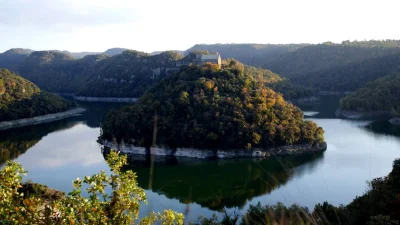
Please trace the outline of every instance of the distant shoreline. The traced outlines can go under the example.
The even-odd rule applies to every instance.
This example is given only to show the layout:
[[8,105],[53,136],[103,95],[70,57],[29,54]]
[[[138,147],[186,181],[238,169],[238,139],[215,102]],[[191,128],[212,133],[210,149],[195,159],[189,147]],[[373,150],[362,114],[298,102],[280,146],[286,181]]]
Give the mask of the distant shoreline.
[[75,108],[63,112],[44,115],[30,118],[18,119],[19,120],[6,121],[0,122],[0,130],[6,130],[8,129],[20,127],[33,125],[51,122],[64,119],[69,117],[76,116],[80,114],[85,111],[87,110],[83,108]]
[[74,93],[53,93],[60,96],[69,97],[73,98],[74,100],[88,102],[105,102],[124,103],[131,103],[136,102],[138,98],[122,97],[101,97],[83,96],[78,96]]

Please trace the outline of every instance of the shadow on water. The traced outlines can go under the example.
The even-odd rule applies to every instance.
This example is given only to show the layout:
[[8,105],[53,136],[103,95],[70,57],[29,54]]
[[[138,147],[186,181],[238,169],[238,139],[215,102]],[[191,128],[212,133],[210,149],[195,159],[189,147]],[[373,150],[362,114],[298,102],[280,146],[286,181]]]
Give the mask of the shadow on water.
[[323,153],[291,157],[273,157],[265,159],[204,160],[199,160],[187,158],[175,158],[155,157],[136,155],[128,155],[128,161],[129,165],[124,169],[130,169],[137,173],[138,177],[138,182],[141,187],[164,195],[169,198],[178,199],[181,203],[188,204],[193,202],[213,210],[221,210],[225,208],[239,207],[243,207],[247,202],[255,197],[267,194],[290,180],[295,176],[313,171],[323,159]]
[[327,96],[319,96],[320,100],[318,101],[313,104],[305,105],[296,105],[303,111],[318,112],[318,114],[313,114],[309,116],[308,117],[305,113],[305,118],[311,118],[309,117],[316,118],[337,118],[335,114],[336,110],[339,108],[339,104],[340,100],[343,96],[335,95],[329,95]]
[[[314,104],[304,105],[297,105],[304,113],[305,119],[328,119],[326,118],[334,119],[338,119],[334,112],[340,107],[340,99],[345,96],[333,95],[331,96],[320,96],[320,101],[318,101]],[[400,126],[391,124],[388,122],[388,118],[385,116],[378,117],[374,117],[362,119],[349,119],[341,118],[341,119],[356,123],[359,121],[368,121],[368,125],[359,126],[372,133],[370,134],[388,135],[400,137]]]
[[10,130],[0,131],[0,166],[8,160],[12,160],[18,157],[26,152],[30,148],[37,144],[42,138],[52,132],[57,131],[64,130],[72,127],[78,123],[76,122],[63,120],[61,121],[56,121],[51,123],[38,125],[19,128]]
[[127,104],[121,103],[111,103],[91,102],[78,102],[79,107],[81,107],[86,109],[88,110],[83,113],[84,114],[77,119],[90,127],[91,128],[99,128],[101,123],[110,110],[114,109],[118,109],[126,105]]

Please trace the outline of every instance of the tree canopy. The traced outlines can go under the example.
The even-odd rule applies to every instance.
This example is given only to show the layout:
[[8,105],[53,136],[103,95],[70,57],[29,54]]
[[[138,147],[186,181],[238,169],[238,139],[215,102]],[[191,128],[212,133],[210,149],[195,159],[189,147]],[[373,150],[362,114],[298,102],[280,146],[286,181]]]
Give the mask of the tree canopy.
[[[161,213],[152,213],[139,219],[139,212],[140,204],[146,201],[146,195],[143,189],[138,186],[136,173],[129,171],[122,171],[121,169],[126,163],[126,156],[122,156],[112,151],[107,158],[107,162],[111,170],[109,175],[102,171],[92,176],[85,176],[82,180],[78,177],[73,183],[74,188],[67,196],[58,191],[50,189],[43,185],[27,183],[22,183],[22,175],[26,175],[26,172],[21,165],[15,162],[8,161],[6,167],[0,171],[0,220],[2,224],[43,224],[56,225],[67,224],[71,225],[78,224],[114,224],[129,225],[134,224],[149,225],[153,224],[170,225],[182,225],[184,217],[183,214],[166,209]],[[87,196],[82,195],[84,186]],[[109,195],[106,191],[110,191]]]
[[[223,58],[234,58],[243,62],[248,65],[266,68],[280,75],[281,77],[290,79],[290,85],[294,85],[304,87],[302,91],[304,95],[313,95],[312,89],[319,91],[354,91],[363,86],[367,83],[394,71],[400,71],[399,65],[400,61],[400,40],[371,40],[369,41],[345,41],[338,44],[330,42],[314,45],[309,44],[291,45],[276,45],[234,44],[196,45],[187,51],[198,50],[206,50],[212,52],[218,51]],[[278,88],[273,90],[281,91]],[[286,93],[284,97],[288,97]]]
[[340,105],[342,109],[363,112],[378,111],[389,112],[396,116],[400,116],[400,72],[395,74],[385,76],[367,84],[366,86],[360,89],[356,92],[352,94],[341,99]]
[[[135,105],[125,107],[119,111],[111,111],[102,125],[103,137],[109,139],[115,138],[143,146],[149,146],[153,143],[175,147],[218,148],[227,149],[240,149],[256,147],[270,147],[276,145],[281,145],[303,143],[318,143],[323,141],[323,130],[311,121],[304,121],[301,110],[285,101],[281,94],[280,94],[265,86],[277,78],[265,72],[255,76],[236,61],[228,61],[221,70],[212,64],[206,64],[202,67],[194,66],[183,68],[177,73],[162,80],[137,101]],[[155,131],[156,137],[152,136]]]
[[0,69],[0,121],[14,120],[17,119],[26,118],[64,111],[74,106],[74,103],[63,98],[40,90],[38,87],[31,82],[6,69]]

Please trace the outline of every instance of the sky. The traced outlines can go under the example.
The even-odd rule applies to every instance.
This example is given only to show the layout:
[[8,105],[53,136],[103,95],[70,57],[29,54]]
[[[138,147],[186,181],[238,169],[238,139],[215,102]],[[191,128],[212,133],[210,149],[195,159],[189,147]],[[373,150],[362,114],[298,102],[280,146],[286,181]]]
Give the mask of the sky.
[[148,52],[166,50],[185,50],[196,44],[231,43],[321,43],[326,41],[339,42],[345,40],[400,39],[398,10],[400,6],[400,0],[235,0],[73,0],[0,0],[0,53],[12,48],[29,48],[35,50],[67,50],[73,52],[91,51],[100,52],[113,47],[121,47]]

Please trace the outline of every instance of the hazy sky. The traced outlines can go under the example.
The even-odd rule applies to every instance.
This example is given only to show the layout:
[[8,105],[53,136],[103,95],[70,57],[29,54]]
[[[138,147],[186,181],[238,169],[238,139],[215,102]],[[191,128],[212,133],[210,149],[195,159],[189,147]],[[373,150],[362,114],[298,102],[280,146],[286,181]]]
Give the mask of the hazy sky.
[[326,41],[340,42],[344,40],[385,39],[400,39],[399,0],[242,0],[114,0],[0,0],[0,52],[17,47],[30,48],[35,50],[52,49],[75,51],[102,51],[112,47],[122,47],[149,52],[159,50],[184,50],[198,43],[318,43]]

